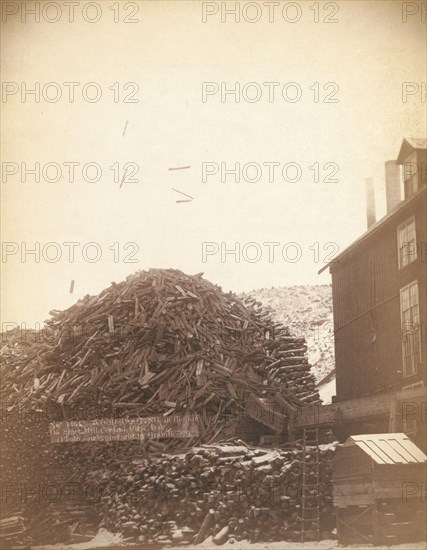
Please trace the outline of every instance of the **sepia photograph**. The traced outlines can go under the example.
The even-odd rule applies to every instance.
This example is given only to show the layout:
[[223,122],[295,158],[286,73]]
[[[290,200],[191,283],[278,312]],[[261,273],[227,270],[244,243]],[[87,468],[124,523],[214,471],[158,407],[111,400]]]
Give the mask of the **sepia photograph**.
[[0,75],[1,262],[0,399],[0,550],[340,550],[424,550],[427,537],[427,1],[375,0],[224,0],[1,0]]

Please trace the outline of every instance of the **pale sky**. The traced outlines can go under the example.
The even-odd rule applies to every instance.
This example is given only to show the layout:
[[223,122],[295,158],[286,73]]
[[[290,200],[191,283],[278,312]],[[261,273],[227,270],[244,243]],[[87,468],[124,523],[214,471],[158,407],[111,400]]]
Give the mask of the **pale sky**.
[[[175,267],[191,274],[203,271],[207,279],[235,292],[263,287],[330,283],[329,273],[317,274],[328,252],[343,249],[366,230],[364,178],[374,176],[377,187],[378,218],[385,213],[383,192],[384,162],[397,157],[403,136],[425,137],[425,87],[402,102],[402,82],[411,82],[420,89],[426,78],[426,29],[421,2],[409,3],[420,10],[403,22],[401,1],[336,2],[338,23],[314,23],[313,2],[298,2],[301,17],[295,24],[284,21],[279,8],[270,24],[266,6],[260,1],[261,18],[257,23],[221,21],[221,2],[210,2],[210,9],[219,11],[202,22],[202,1],[133,2],[126,13],[121,1],[120,22],[114,24],[114,2],[100,1],[101,18],[94,24],[84,20],[82,10],[88,2],[77,2],[74,24],[69,22],[65,5],[59,22],[35,21],[32,15],[22,23],[21,2],[11,2],[18,10],[2,23],[2,79],[14,93],[2,97],[2,170],[18,165],[19,172],[2,181],[2,243],[10,253],[2,262],[2,321],[9,323],[26,323],[29,328],[47,318],[49,310],[67,308],[81,296],[95,293],[139,269]],[[202,182],[202,162],[227,165],[257,163],[263,168],[259,182],[236,181],[229,175],[223,183],[219,173]],[[202,102],[202,82],[226,83],[227,88],[253,82],[263,91],[258,103],[216,94]],[[56,104],[27,94],[22,102],[23,82],[28,89],[54,81],[63,95]],[[317,162],[321,168],[328,162],[339,166],[338,182],[314,182],[311,167]],[[202,260],[202,242],[216,243],[210,250],[240,246],[240,263],[229,254],[223,262],[219,252]],[[301,169],[300,182],[284,182],[280,171],[286,163],[298,163]],[[297,83],[303,95],[295,104],[282,99],[281,91],[288,82]],[[97,103],[86,102],[81,91],[88,82],[96,82],[103,95]],[[60,164],[62,177],[57,183],[44,181],[42,168],[48,163]],[[99,182],[85,181],[81,168],[87,163],[97,163],[103,172]],[[103,257],[96,263],[84,261],[83,245],[96,241]],[[282,259],[281,250],[289,242],[297,243],[301,259],[293,263]],[[55,264],[43,258],[43,246],[54,241],[63,255]],[[257,243],[263,253],[253,264],[241,253],[245,243]],[[139,165],[138,182],[121,181],[126,161]],[[41,181],[37,184],[31,174],[21,183],[21,162],[29,168],[40,162]],[[323,103],[325,83],[337,83],[336,103]],[[135,89],[131,82],[139,84],[138,103],[123,103],[122,98]],[[138,243],[137,263],[124,263],[124,255],[136,249],[127,243]],[[21,251],[33,248],[40,242],[40,262],[29,253],[22,262]],[[74,103],[69,103],[66,82],[77,82]],[[274,181],[270,183],[266,162],[279,163]],[[66,163],[77,162],[75,181],[70,183]],[[278,82],[271,104],[265,82]],[[279,243],[270,262],[265,242]],[[138,23],[122,22],[134,6]],[[313,102],[313,84],[319,82],[320,102]],[[69,262],[70,242],[76,242],[74,262]],[[112,165],[120,163],[119,181],[115,182]],[[327,15],[326,2],[319,2],[321,20]],[[176,203],[186,198],[172,187],[195,198],[189,202]],[[112,94],[119,88],[121,101],[114,103]],[[168,167],[192,166],[183,170],[168,171]],[[315,245],[320,247],[320,257],[314,262]],[[55,248],[44,251],[54,259]],[[245,248],[251,258],[256,249]]]

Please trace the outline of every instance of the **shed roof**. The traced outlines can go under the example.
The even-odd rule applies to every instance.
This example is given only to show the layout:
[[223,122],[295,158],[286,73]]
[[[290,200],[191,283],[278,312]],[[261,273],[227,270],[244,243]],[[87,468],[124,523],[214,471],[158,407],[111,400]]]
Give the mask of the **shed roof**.
[[381,434],[370,434],[354,435],[348,438],[344,445],[346,447],[356,445],[372,458],[378,464],[398,464],[423,463],[427,461],[427,456],[403,433],[385,433]]

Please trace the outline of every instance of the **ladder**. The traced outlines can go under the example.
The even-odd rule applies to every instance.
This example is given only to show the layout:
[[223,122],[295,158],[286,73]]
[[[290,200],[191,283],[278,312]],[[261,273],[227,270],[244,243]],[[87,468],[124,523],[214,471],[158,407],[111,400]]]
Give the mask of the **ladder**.
[[303,432],[302,480],[301,503],[301,541],[313,540],[320,540],[320,490],[319,486],[320,482],[319,439],[319,428],[305,428]]

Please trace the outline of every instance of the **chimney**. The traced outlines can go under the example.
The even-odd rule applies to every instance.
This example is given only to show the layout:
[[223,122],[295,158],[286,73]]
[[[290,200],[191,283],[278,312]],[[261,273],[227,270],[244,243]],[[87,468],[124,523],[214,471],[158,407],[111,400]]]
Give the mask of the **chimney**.
[[385,179],[386,197],[387,213],[391,212],[401,201],[401,184],[400,165],[396,163],[393,159],[385,163]]
[[367,228],[369,229],[376,222],[375,203],[374,178],[365,178],[366,205],[367,211]]

